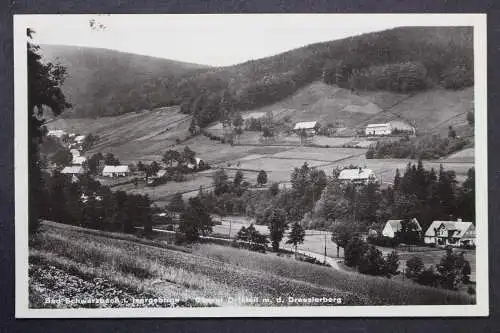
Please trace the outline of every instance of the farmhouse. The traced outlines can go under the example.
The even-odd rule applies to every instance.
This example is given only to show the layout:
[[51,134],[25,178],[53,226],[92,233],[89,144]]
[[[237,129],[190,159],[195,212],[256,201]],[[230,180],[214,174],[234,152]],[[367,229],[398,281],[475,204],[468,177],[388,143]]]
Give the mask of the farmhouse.
[[376,181],[375,173],[370,169],[356,168],[354,169],[345,169],[341,171],[338,177],[339,180],[345,183],[366,184],[370,181]]
[[[396,233],[401,231],[402,229],[402,221],[404,220],[388,220],[385,225],[385,226],[382,231],[382,235],[386,237],[393,238],[395,237]],[[415,226],[414,230],[418,231],[420,234],[422,231],[422,229],[416,218],[413,218],[409,221]]]
[[195,163],[188,163],[186,166],[191,169],[199,168],[201,162],[203,165],[204,161],[200,158],[196,157],[195,159]]
[[472,222],[464,222],[459,219],[456,221],[434,221],[426,231],[424,237],[424,242],[427,244],[434,244],[442,247],[450,245],[455,247],[468,246],[475,246],[475,227]]
[[71,149],[70,152],[73,156],[73,157],[77,157],[80,156],[80,151],[77,149]]
[[60,139],[61,138],[66,134],[66,132],[62,130],[50,130],[47,132],[47,136],[50,136],[55,137]]
[[119,165],[117,166],[107,165],[103,167],[102,176],[109,177],[115,177],[126,176],[130,173],[128,165]]
[[74,143],[81,144],[82,144],[85,139],[85,135],[78,135],[80,136],[76,136],[74,140],[76,142]]
[[83,165],[87,160],[88,159],[84,156],[77,156],[73,155],[72,164],[75,165]]
[[75,175],[84,174],[84,168],[81,166],[67,166],[69,167],[65,167],[61,172],[63,174]]
[[308,136],[312,136],[316,134],[319,127],[319,125],[317,121],[311,121],[307,122],[300,122],[296,123],[293,129],[296,133],[300,133],[303,129]]
[[382,124],[368,124],[365,130],[365,135],[390,135],[392,132],[392,127],[390,123],[386,123]]

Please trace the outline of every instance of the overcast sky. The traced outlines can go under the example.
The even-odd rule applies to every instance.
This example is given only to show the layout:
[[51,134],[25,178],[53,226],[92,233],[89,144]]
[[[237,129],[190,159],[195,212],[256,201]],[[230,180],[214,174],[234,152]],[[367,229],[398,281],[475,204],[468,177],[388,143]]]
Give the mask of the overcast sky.
[[[413,25],[453,25],[456,15],[389,15],[303,14],[269,14],[177,15],[29,15],[28,26],[35,30],[35,43],[73,45],[105,48],[183,61],[216,66],[230,65],[275,54],[309,44],[337,39],[368,32],[384,30],[398,26]],[[92,19],[104,25],[104,29],[97,28],[91,29],[89,22]],[[463,16],[460,23],[464,24]]]

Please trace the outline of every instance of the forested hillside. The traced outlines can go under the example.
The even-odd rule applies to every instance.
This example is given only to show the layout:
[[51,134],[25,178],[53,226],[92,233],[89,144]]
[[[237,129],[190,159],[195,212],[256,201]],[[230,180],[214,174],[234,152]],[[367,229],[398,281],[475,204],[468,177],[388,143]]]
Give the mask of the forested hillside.
[[40,52],[46,61],[59,63],[67,68],[68,76],[62,88],[65,95],[71,101],[73,108],[64,114],[66,116],[91,117],[110,116],[175,104],[179,103],[175,92],[178,81],[194,70],[206,68],[205,66],[140,55],[127,53],[104,49],[71,46],[53,45],[41,45]]
[[[97,66],[85,57],[77,62],[70,55],[62,64],[68,66],[68,71],[74,80],[66,82],[65,87],[78,115],[100,115],[121,114],[139,109],[180,102],[182,112],[192,114],[196,125],[203,127],[215,120],[222,119],[236,109],[246,110],[264,106],[282,100],[311,82],[319,80],[353,90],[382,90],[405,93],[429,89],[439,85],[447,89],[458,89],[473,85],[473,66],[472,27],[405,27],[351,37],[343,39],[310,45],[270,57],[251,61],[229,67],[200,69],[186,72],[194,66],[176,64],[182,71],[172,71],[172,62],[160,60],[148,60],[143,74],[135,73],[140,67],[132,67],[125,61],[118,66],[109,63]],[[81,65],[77,67],[79,74],[75,74],[73,62]],[[82,75],[87,81],[74,79]],[[105,54],[112,52],[99,50]]]

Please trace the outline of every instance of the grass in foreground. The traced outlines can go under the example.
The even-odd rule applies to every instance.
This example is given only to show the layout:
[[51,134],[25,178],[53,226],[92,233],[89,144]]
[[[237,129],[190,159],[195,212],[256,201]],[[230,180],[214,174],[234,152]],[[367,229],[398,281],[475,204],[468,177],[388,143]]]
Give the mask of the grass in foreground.
[[384,304],[388,305],[405,304],[416,304],[420,305],[435,304],[470,304],[476,302],[471,296],[455,292],[412,284],[404,284],[387,278],[362,275],[355,272],[347,272],[334,270],[330,268],[306,263],[291,261],[274,255],[264,254],[212,244],[200,244],[193,249],[193,254],[204,256],[257,271],[263,271],[288,278],[304,281],[317,285],[330,288],[335,288],[345,291],[354,292],[362,297],[370,300],[370,304]]
[[[294,261],[278,257],[273,254],[261,254],[243,250],[207,244],[195,246],[192,254],[180,251],[176,248],[157,247],[153,242],[148,244],[136,242],[133,235],[118,239],[116,234],[96,231],[88,232],[84,229],[65,226],[54,223],[43,223],[41,231],[30,250],[30,262],[41,261],[88,278],[100,277],[132,292],[145,293],[168,297],[177,297],[184,300],[194,299],[200,297],[222,299],[241,299],[250,297],[269,298],[284,297],[342,297],[343,304],[362,305],[433,304],[473,304],[475,299],[463,294],[418,286],[408,286],[383,278],[375,278]],[[228,305],[220,301],[217,305]]]

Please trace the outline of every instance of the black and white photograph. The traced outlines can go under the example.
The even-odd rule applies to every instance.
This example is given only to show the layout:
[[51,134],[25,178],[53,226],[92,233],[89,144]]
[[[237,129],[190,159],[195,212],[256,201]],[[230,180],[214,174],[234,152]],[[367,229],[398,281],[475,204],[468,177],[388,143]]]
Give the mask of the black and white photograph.
[[14,15],[16,311],[17,318],[138,317],[321,317],[488,316],[487,112],[486,105],[486,15],[478,14],[56,14],[52,15]]

